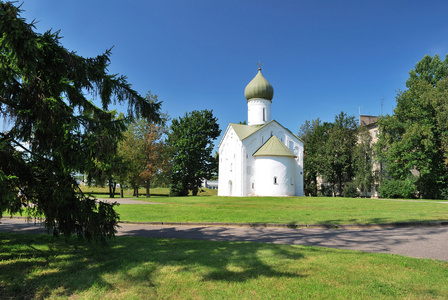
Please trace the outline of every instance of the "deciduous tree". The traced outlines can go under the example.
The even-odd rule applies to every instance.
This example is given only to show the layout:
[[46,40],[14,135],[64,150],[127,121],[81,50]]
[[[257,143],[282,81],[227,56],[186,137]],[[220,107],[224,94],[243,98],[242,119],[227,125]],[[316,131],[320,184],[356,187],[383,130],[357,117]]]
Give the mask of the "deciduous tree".
[[210,178],[217,167],[212,154],[215,139],[219,136],[221,131],[217,122],[217,118],[213,116],[213,112],[209,110],[203,110],[201,111],[194,111],[185,114],[185,116],[173,120],[171,125],[168,139],[168,143],[172,148],[173,153],[172,160],[171,181],[172,187],[170,192],[174,195],[187,195],[191,190],[193,195],[197,195],[203,179]]
[[398,93],[397,98],[397,105],[392,116],[388,115],[379,121],[381,132],[378,144],[377,143],[379,157],[385,164],[386,175],[385,180],[390,179],[415,183],[420,197],[426,198],[439,198],[447,196],[448,189],[446,188],[448,180],[447,165],[447,135],[448,95],[447,91],[448,83],[448,54],[443,62],[437,54],[433,57],[426,55],[410,72],[410,76],[406,83],[407,89]]

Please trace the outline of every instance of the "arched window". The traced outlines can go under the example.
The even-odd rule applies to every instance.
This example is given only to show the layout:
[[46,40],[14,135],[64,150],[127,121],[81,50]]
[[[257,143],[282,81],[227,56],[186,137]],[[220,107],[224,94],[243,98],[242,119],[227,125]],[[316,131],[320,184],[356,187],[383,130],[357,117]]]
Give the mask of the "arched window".
[[274,178],[274,185],[277,185],[278,184],[277,180],[277,178],[275,175]]
[[266,110],[267,109],[263,108],[263,120],[265,123],[266,119]]

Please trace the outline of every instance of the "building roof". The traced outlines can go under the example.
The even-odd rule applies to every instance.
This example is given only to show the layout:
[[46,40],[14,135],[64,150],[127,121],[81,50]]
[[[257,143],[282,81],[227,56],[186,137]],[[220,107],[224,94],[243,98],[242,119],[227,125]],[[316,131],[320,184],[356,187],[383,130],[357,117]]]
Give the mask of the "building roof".
[[241,141],[250,136],[259,130],[267,126],[272,123],[276,123],[291,134],[296,138],[302,142],[303,142],[299,137],[283,126],[278,122],[276,120],[272,120],[265,124],[255,125],[247,125],[231,123],[229,124],[234,130]]
[[242,140],[251,135],[257,131],[261,128],[262,128],[264,124],[262,125],[250,125],[252,126],[247,125],[230,123],[230,124],[236,133],[239,139]]
[[249,83],[246,87],[245,90],[245,97],[247,100],[259,98],[263,99],[272,100],[274,94],[274,90],[272,85],[265,79],[261,73],[261,68],[259,68],[259,70],[257,74]]
[[280,140],[279,138],[274,135],[270,138],[270,139],[257,150],[253,155],[254,156],[277,156],[296,157],[291,150],[284,145]]

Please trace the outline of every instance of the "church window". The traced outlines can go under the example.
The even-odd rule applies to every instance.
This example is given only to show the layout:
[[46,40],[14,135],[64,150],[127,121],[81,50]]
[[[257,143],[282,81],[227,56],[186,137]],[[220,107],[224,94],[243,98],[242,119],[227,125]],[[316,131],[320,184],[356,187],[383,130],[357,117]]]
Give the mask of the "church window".
[[267,109],[263,108],[263,120],[265,123],[266,119],[266,110]]
[[294,147],[294,143],[291,141],[289,141],[289,146],[290,150],[294,150],[293,147]]
[[254,189],[254,183],[252,183],[252,189]]
[[270,135],[272,138],[273,134],[273,131],[271,131]]
[[293,185],[294,185],[294,179],[292,176],[290,179],[290,184]]
[[231,163],[230,166],[230,172],[232,172],[233,167],[233,163]]
[[277,178],[275,175],[274,178],[274,185],[277,185],[278,184],[277,180]]

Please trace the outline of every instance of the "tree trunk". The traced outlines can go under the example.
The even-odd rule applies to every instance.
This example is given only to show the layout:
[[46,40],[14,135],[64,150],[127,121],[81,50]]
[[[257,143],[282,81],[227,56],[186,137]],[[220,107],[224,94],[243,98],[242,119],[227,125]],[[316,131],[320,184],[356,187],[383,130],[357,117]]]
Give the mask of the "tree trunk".
[[147,181],[146,184],[146,197],[149,198],[150,196],[150,181]]
[[109,188],[109,194],[110,198],[114,198],[115,191],[116,187],[116,182],[112,181],[114,180],[109,180],[108,184]]
[[124,198],[124,193],[122,184],[120,184],[120,198]]

